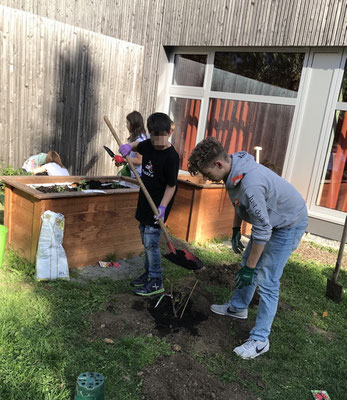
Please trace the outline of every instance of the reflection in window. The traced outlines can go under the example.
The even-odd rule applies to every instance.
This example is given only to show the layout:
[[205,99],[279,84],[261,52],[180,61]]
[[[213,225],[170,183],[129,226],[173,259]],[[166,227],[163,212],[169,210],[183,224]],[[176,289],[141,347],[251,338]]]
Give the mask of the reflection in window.
[[204,82],[205,68],[207,59],[207,55],[182,55],[176,54],[174,61],[174,72],[172,84],[177,85],[194,86],[203,87]]
[[254,146],[261,146],[262,150],[260,154],[260,162],[281,175],[292,121],[294,110],[294,106],[280,105],[222,99],[210,99],[207,125],[205,133],[205,137],[210,136],[216,137],[224,146],[224,147],[229,154],[240,151],[246,151],[255,156]]
[[317,200],[317,205],[329,208],[346,212],[347,210],[347,170],[346,166],[347,148],[347,112],[343,111],[336,111],[331,135],[331,143],[328,151]]
[[170,98],[170,113],[169,111],[170,118],[175,122],[175,130],[171,138],[171,142],[174,146],[180,157],[180,169],[187,170],[187,164],[188,158],[196,143],[197,128],[198,124],[201,101],[196,99]]
[[215,57],[212,87],[212,91],[218,91],[249,94],[266,95],[285,97],[296,98],[299,86],[304,57],[304,53],[259,53],[227,52],[216,52]]
[[346,61],[344,70],[344,74],[341,86],[341,88],[338,101],[341,102],[347,102],[347,59]]

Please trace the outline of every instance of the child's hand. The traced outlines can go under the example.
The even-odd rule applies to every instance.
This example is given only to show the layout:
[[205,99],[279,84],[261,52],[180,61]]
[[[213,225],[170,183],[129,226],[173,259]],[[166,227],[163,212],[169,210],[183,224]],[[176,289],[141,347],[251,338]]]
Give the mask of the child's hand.
[[119,155],[115,155],[114,158],[113,158],[117,167],[122,166],[120,165],[125,164],[127,163],[125,159],[121,156]]
[[128,144],[124,144],[119,147],[119,151],[122,155],[124,157],[128,156],[132,150],[131,146]]
[[161,219],[160,218],[164,219],[165,215],[166,207],[164,206],[159,206],[158,209],[159,213],[158,215],[154,215],[154,218],[157,220]]

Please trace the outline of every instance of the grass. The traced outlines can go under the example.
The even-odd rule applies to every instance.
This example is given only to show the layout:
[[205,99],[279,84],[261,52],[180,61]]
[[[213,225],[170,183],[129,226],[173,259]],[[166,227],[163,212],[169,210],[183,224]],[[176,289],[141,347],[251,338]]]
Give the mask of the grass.
[[[86,370],[101,372],[105,377],[105,390],[107,399],[141,400],[141,378],[138,374],[143,368],[156,362],[159,357],[171,354],[171,344],[155,336],[125,337],[111,345],[92,336],[91,324],[86,316],[94,312],[105,310],[108,301],[117,299],[117,294],[129,291],[127,283],[102,280],[81,285],[73,282],[37,282],[33,276],[34,266],[19,257],[14,252],[7,251],[4,266],[0,274],[0,398],[10,400],[42,399],[47,400],[65,400],[73,398],[77,376]],[[251,361],[245,361],[234,356],[231,349],[211,357],[200,354],[194,356],[223,382],[238,382],[248,391],[264,400],[296,398],[302,400],[311,398],[310,389],[326,389],[333,400],[344,399],[347,388],[345,373],[347,369],[347,343],[345,339],[347,328],[347,301],[345,292],[341,304],[336,304],[324,297],[327,277],[331,276],[334,265],[323,267],[312,262],[308,263],[296,256],[288,262],[282,281],[281,304],[286,306],[286,312],[279,312],[275,319],[271,336],[271,348],[268,354]],[[212,241],[204,245],[197,246],[197,254],[207,265],[220,265],[241,259],[219,241]],[[177,282],[191,272],[170,265],[168,261],[164,260],[166,276],[171,282]],[[209,285],[208,290],[212,292],[217,300],[226,299],[231,293]],[[339,282],[346,288],[347,278],[345,271],[341,271]],[[250,318],[254,319],[256,313],[252,311]]]

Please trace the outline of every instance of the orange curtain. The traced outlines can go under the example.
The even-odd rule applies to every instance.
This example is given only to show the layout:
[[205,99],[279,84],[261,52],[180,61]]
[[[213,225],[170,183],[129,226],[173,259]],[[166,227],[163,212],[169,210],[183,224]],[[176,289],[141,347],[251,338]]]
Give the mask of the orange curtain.
[[346,177],[344,177],[347,154],[347,113],[345,113],[342,122],[337,125],[337,132],[339,132],[338,138],[336,144],[336,152],[333,159],[331,177],[331,181],[328,187],[328,190],[326,198],[321,205],[326,207],[343,211],[347,211],[347,190],[346,186],[347,184]]

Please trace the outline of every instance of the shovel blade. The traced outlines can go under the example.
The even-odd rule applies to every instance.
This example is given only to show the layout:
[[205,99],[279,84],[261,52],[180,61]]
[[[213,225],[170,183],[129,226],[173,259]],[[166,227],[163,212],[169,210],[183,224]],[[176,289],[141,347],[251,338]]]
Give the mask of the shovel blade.
[[337,303],[338,303],[341,301],[342,295],[342,286],[336,283],[335,283],[330,279],[328,279],[327,282],[326,292],[326,296]]
[[176,254],[172,252],[169,253],[164,255],[164,257],[173,263],[182,267],[189,270],[198,270],[202,268],[203,266],[202,261],[196,257],[191,253],[185,250],[177,250],[176,248]]

